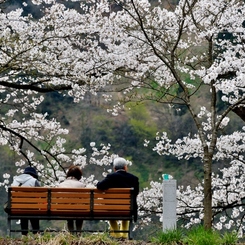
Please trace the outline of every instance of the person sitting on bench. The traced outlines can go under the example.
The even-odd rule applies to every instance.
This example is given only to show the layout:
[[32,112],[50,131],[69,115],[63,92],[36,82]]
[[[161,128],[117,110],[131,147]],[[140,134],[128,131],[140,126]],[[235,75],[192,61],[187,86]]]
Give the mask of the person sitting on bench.
[[[62,183],[60,183],[58,187],[73,188],[81,188],[87,186],[82,182],[80,180],[82,176],[82,170],[77,166],[73,165],[71,166],[70,166],[67,173],[66,178]],[[82,230],[83,220],[81,219],[77,219],[75,220],[76,226],[76,231],[80,231]],[[74,221],[72,220],[67,220],[67,224],[69,232],[70,231],[74,231]]]
[[[105,190],[111,188],[134,188],[135,197],[134,202],[136,208],[134,216],[134,219],[136,222],[137,218],[137,205],[136,198],[139,192],[139,184],[138,177],[128,172],[128,170],[127,161],[123,158],[119,157],[114,159],[113,164],[113,168],[114,172],[107,175],[105,179],[97,183],[97,188],[101,190]],[[110,224],[111,236],[118,238],[122,237],[123,238],[128,238],[128,234],[126,233],[113,233],[113,230],[124,230],[129,230],[129,221],[125,220],[122,220],[121,223],[120,229],[119,228],[119,224],[117,220],[110,220],[109,222]]]
[[[15,176],[12,184],[10,185],[13,186],[32,187],[39,187],[41,186],[38,180],[38,175],[35,168],[29,166],[25,168],[24,173],[18,176]],[[26,236],[28,233],[28,219],[24,218],[20,219],[21,228],[22,232],[21,232],[23,236]],[[33,234],[34,234],[38,233],[40,229],[39,220],[35,218],[36,219],[32,218],[34,219],[30,219],[30,222],[33,230]]]

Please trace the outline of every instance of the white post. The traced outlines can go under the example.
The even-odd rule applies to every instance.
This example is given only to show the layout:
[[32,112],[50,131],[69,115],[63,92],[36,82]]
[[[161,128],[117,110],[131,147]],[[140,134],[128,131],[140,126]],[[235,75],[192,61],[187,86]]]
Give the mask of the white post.
[[172,179],[170,180],[168,179],[168,175],[164,175],[163,178],[163,231],[171,230],[176,229],[176,219],[177,221],[176,212],[177,201],[176,196],[176,180]]

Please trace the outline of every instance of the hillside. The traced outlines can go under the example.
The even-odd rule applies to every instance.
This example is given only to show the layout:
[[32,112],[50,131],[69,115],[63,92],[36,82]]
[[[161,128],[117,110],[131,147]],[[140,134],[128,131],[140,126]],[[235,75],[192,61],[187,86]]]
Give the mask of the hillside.
[[[194,171],[198,170],[199,166],[195,165],[195,161],[180,161],[170,156],[163,157],[152,151],[155,142],[156,132],[166,131],[174,138],[182,137],[187,130],[194,131],[189,118],[186,114],[175,115],[175,111],[167,110],[156,104],[144,103],[136,106],[131,104],[120,112],[119,116],[114,116],[106,111],[111,105],[105,103],[99,95],[95,97],[88,95],[82,103],[78,104],[74,104],[70,99],[54,93],[53,95],[49,95],[42,108],[42,112],[48,112],[51,119],[54,118],[62,122],[63,126],[68,128],[70,132],[67,138],[69,148],[84,147],[90,152],[90,142],[94,142],[98,145],[102,144],[111,144],[111,152],[130,159],[133,163],[129,170],[140,178],[140,184],[142,188],[148,186],[151,180],[158,181],[164,172],[171,174],[178,180],[180,184],[191,185],[196,184],[196,181],[189,177],[194,175]],[[99,177],[101,176],[100,169],[86,167],[83,175],[88,176],[92,173]],[[148,147],[144,147],[144,140],[146,139],[152,142]],[[55,107],[51,106],[55,103]]]

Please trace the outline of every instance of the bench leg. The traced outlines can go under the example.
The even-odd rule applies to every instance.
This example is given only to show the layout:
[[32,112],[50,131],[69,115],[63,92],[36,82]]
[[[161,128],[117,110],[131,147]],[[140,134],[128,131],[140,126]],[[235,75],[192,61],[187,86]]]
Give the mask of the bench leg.
[[8,218],[8,223],[7,234],[10,238],[11,234],[11,220],[12,219]]
[[132,220],[130,220],[129,227],[129,232],[128,237],[129,235],[129,240],[130,240],[134,239],[132,238],[133,224]]

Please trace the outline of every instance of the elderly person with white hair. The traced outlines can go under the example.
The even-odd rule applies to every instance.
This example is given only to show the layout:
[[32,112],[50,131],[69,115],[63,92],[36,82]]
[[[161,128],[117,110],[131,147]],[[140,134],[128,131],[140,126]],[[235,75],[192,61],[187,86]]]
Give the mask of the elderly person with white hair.
[[[128,172],[128,170],[127,161],[123,158],[119,157],[114,159],[113,164],[113,168],[114,172],[107,175],[105,179],[97,183],[97,188],[101,190],[105,190],[111,188],[134,188],[135,198],[134,203],[137,207],[136,196],[138,195],[139,191],[139,184],[138,177]],[[110,227],[111,231],[116,230],[114,231],[119,230],[118,220],[110,220]],[[129,230],[129,221],[127,220],[122,220],[120,230]],[[114,237],[118,238],[122,237],[123,238],[128,238],[128,234],[126,233],[113,233],[112,231],[111,235]],[[134,213],[135,220],[136,222],[137,218],[137,209],[136,207],[135,215]]]

